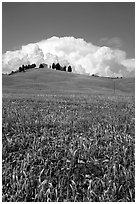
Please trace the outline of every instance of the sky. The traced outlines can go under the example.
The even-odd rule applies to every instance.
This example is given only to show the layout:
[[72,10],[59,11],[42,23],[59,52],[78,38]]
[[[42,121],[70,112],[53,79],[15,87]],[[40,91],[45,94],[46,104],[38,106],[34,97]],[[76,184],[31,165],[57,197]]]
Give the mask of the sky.
[[[73,37],[75,42],[79,39],[83,39],[84,42],[88,44],[89,43],[96,47],[101,47],[105,46],[113,50],[120,50],[125,52],[126,56],[124,60],[131,59],[132,66],[135,56],[135,3],[131,2],[112,2],[108,3],[93,2],[39,2],[2,2],[2,51],[3,55],[8,51],[13,51],[22,49],[22,46],[27,45],[31,43],[37,43],[43,41],[45,44],[45,40],[50,39],[54,36],[58,38],[59,43],[63,43],[62,40],[65,37]],[[126,65],[129,69],[129,60]],[[55,52],[51,54],[55,54]],[[122,64],[123,67],[123,61]]]

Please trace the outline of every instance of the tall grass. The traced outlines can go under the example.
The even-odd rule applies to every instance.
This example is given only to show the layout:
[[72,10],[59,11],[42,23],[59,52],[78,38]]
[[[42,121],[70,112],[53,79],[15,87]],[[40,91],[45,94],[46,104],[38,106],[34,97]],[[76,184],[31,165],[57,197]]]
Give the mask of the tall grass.
[[95,96],[91,97],[77,96],[50,96],[35,98],[3,98],[3,122],[2,129],[3,133],[2,137],[3,143],[2,167],[3,201],[17,202],[30,201],[28,202],[60,201],[106,202],[106,201],[131,202],[135,201],[135,164],[134,151],[135,147],[134,112],[134,102],[129,98],[119,97],[115,98],[111,97]]

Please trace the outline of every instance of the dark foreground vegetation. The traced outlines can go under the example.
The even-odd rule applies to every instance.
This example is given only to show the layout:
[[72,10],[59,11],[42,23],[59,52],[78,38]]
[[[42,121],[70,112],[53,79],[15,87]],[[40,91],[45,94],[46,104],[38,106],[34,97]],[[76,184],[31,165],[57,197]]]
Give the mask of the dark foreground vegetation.
[[70,201],[99,202],[112,201],[131,202],[135,201],[135,168],[134,147],[135,143],[134,120],[134,101],[131,97],[85,96],[62,96],[43,95],[33,98],[22,97],[12,98],[9,97],[3,98],[3,120],[2,129],[3,133],[2,138],[3,142],[2,157],[2,174],[3,194],[2,198],[4,202],[10,201],[19,202],[27,201],[31,202],[58,201]]

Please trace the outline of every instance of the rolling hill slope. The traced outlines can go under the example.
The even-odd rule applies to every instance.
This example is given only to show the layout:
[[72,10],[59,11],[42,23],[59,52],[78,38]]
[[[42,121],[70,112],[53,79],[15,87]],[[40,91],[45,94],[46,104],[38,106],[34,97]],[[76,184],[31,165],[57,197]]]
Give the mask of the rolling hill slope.
[[135,79],[133,78],[114,79],[101,77],[96,77],[90,76],[71,73],[58,71],[50,69],[33,69],[26,72],[17,73],[9,76],[10,75],[3,75],[2,78],[2,89],[3,93],[26,93],[30,94],[41,93],[49,93],[53,94],[62,93],[67,93],[71,94],[75,93],[94,94],[114,94],[114,86],[115,88],[115,93],[119,95],[134,95],[135,89]]

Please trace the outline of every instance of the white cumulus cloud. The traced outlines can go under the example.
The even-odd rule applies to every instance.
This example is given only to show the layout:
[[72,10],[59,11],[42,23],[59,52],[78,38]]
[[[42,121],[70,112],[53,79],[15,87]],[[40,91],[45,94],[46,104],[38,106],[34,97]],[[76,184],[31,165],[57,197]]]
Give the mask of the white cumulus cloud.
[[16,69],[23,64],[29,64],[36,63],[37,67],[42,62],[49,64],[51,64],[54,62],[59,62],[62,66],[66,65],[67,66],[70,64],[72,67],[74,72],[81,74],[97,74],[103,76],[130,76],[134,75],[135,65],[135,59],[126,59],[126,52],[119,49],[115,49],[105,46],[96,46],[91,43],[87,43],[84,39],[79,38],[77,39],[73,37],[57,37],[55,36],[50,38],[36,43],[32,43],[24,46],[19,50],[15,51],[7,51],[3,56],[2,63],[3,61],[3,72],[9,72]]

